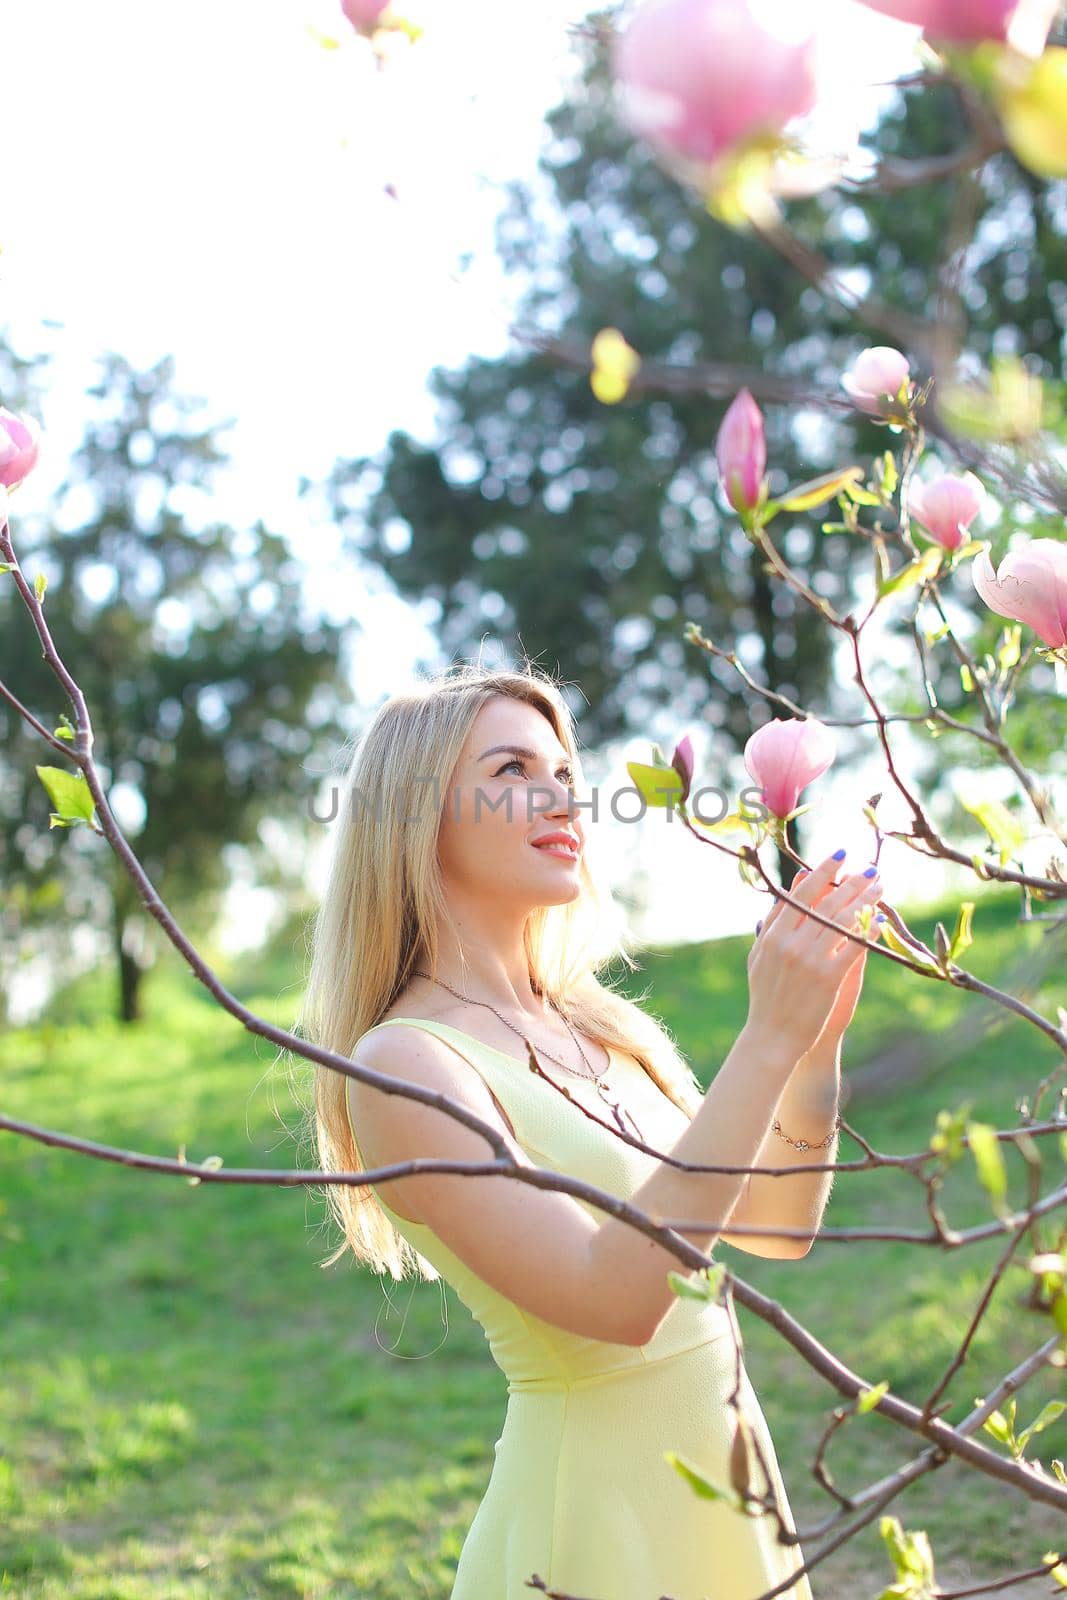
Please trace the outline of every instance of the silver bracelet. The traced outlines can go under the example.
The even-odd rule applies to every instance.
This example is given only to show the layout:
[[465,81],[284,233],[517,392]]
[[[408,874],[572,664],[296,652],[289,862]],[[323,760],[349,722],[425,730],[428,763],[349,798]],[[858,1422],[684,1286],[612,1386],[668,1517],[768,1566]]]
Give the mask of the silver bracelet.
[[795,1140],[791,1138],[783,1132],[778,1118],[773,1120],[772,1130],[788,1143],[801,1150],[825,1147],[832,1143],[841,1124],[841,1119],[839,1115],[835,1120],[834,1126],[830,1133],[825,1139],[814,1144],[805,1139]]

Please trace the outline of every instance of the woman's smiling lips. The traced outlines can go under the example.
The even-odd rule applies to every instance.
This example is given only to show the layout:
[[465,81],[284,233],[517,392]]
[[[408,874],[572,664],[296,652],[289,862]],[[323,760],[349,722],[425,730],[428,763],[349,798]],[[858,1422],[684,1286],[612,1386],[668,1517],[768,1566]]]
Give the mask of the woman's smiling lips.
[[541,840],[532,841],[532,846],[540,851],[561,859],[565,859],[575,862],[579,859],[580,848],[573,836],[560,832],[544,836]]

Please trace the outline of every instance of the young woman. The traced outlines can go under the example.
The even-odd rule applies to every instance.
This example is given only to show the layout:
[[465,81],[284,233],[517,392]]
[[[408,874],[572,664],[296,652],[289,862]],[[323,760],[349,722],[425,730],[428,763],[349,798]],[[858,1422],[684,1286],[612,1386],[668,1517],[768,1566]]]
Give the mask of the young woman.
[[[573,723],[558,684],[528,664],[516,673],[463,664],[378,709],[353,758],[335,828],[300,1032],[399,1083],[419,1085],[465,1107],[498,1133],[518,1166],[567,1173],[662,1218],[709,1219],[683,1235],[707,1252],[720,1239],[757,1254],[800,1255],[788,1242],[724,1232],[744,1187],[746,1174],[703,1172],[669,1164],[753,1166],[792,1068],[821,1031],[844,975],[863,948],[796,911],[773,909],[749,963],[749,1019],[706,1095],[662,1027],[636,1004],[598,982],[595,971],[614,952],[630,964],[595,869],[595,811],[582,789]],[[345,1234],[345,1249],[378,1272],[446,1279],[483,1327],[493,1356],[508,1380],[507,1412],[488,1486],[460,1553],[451,1600],[527,1600],[530,1578],[581,1600],[752,1600],[797,1571],[803,1556],[777,1532],[795,1528],[768,1428],[746,1371],[736,1322],[724,1306],[675,1294],[667,1273],[689,1274],[665,1248],[589,1202],[508,1178],[433,1171],[367,1187],[329,1185],[325,1192]],[[494,1160],[485,1138],[436,1107],[316,1067],[315,1128],[323,1170],[354,1172],[417,1158],[476,1163]],[[878,877],[835,880],[832,858],[793,891],[841,924],[882,889]],[[666,1456],[670,1452],[720,1486],[739,1473],[776,1508],[754,1515],[698,1493]],[[806,1576],[782,1594],[812,1600]],[[826,1127],[784,1130],[815,1143]],[[525,1041],[534,1047],[540,1071],[529,1068]]]

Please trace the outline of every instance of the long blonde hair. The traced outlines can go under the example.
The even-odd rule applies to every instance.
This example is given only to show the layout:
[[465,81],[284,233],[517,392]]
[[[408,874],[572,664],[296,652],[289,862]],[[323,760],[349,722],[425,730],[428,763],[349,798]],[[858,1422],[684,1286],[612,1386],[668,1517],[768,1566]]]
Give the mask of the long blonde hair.
[[[451,923],[436,856],[440,814],[426,802],[426,791],[445,800],[466,738],[481,708],[494,696],[508,696],[532,705],[546,717],[571,760],[578,797],[583,783],[571,712],[556,680],[526,660],[518,671],[459,662],[412,691],[396,694],[381,705],[357,742],[340,792],[324,894],[312,927],[310,968],[296,1034],[351,1059],[361,1036],[385,1016],[419,965],[436,972],[438,919]],[[596,971],[614,957],[635,968],[611,893],[602,885],[586,851],[580,869],[582,893],[569,904],[536,908],[527,919],[524,938],[533,988],[553,1001],[576,1028],[601,1044],[630,1052],[668,1097],[691,1118],[700,1103],[700,1085],[663,1026],[634,1002],[598,981]],[[431,1281],[440,1275],[395,1228],[370,1186],[323,1185],[328,1207],[345,1238],[321,1266],[330,1266],[350,1249],[357,1260],[399,1281],[410,1274]],[[332,1173],[366,1171],[352,1136],[345,1103],[346,1075],[313,1062],[313,1109],[308,1113],[320,1170]]]

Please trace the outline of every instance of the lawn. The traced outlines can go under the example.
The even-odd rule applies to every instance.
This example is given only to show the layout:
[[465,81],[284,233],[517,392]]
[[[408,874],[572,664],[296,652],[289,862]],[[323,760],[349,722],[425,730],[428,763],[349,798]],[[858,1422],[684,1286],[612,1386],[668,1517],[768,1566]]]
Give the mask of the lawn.
[[[335,1240],[308,1190],[197,1185],[100,1163],[8,1134],[0,1144],[0,1595],[69,1600],[446,1600],[462,1539],[487,1483],[507,1395],[478,1328],[447,1287],[378,1280],[347,1260],[320,1270]],[[269,1045],[223,1014],[175,956],[165,952],[149,982],[146,1021],[130,1028],[110,1020],[111,973],[72,984],[43,1025],[11,1031],[0,1041],[3,1111],[55,1129],[157,1155],[222,1156],[227,1166],[309,1166],[292,1135],[301,1111]],[[741,1277],[782,1303],[865,1379],[919,1402],[947,1364],[1003,1240],[950,1255],[895,1243],[819,1244],[799,1263],[767,1261],[721,1245],[718,1253]],[[904,1030],[919,1030],[947,1047],[929,1073],[891,1092],[852,1095],[843,1114],[882,1152],[907,1153],[927,1144],[939,1111],[970,1099],[975,1118],[1010,1126],[1016,1100],[1056,1064],[1053,1050],[1030,1025],[1007,1018],[953,1055],[952,1032],[980,1001],[871,958],[844,1069],[860,1068]],[[907,1528],[927,1530],[944,1584],[1035,1564],[1050,1547],[1067,1551],[1067,1518],[951,1463],[907,1491],[891,1508]],[[710,1080],[744,1020],[746,937],[646,952],[626,986],[667,1023],[704,1083]],[[831,1508],[807,1467],[837,1397],[763,1322],[740,1309],[747,1363],[777,1445],[794,1512],[802,1526]],[[1027,1304],[1027,1273],[1010,1272],[951,1391],[955,1419],[1052,1329]],[[825,1224],[925,1226],[923,1192],[915,1181],[882,1172],[838,1177]],[[858,1489],[921,1447],[876,1414],[852,1419],[836,1433],[827,1462],[840,1491]],[[966,965],[993,983],[1024,944],[1047,963],[1056,950],[1040,928],[1017,926],[1015,897],[982,891]],[[224,974],[235,992],[263,1015],[288,1026],[297,1008],[302,949],[296,935]],[[875,1523],[814,1573],[815,1600],[874,1600],[894,1577]],[[940,1191],[950,1222],[965,1227],[991,1215],[968,1156]],[[1035,982],[1030,1001],[1051,1016],[1066,1001],[1063,929],[1049,980]],[[1020,1397],[1020,1423],[1066,1389],[1062,1370],[1047,1369]],[[1031,1443],[1042,1462],[1067,1457],[1067,1413]],[[1063,1181],[1064,1155],[1053,1138],[1043,1142],[1046,1190]],[[1024,1162],[1009,1155],[1012,1200],[1026,1195]],[[917,931],[932,937],[933,914],[912,919]],[[846,1136],[841,1159],[862,1153]]]

